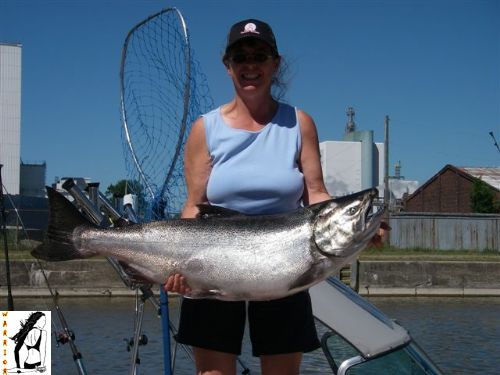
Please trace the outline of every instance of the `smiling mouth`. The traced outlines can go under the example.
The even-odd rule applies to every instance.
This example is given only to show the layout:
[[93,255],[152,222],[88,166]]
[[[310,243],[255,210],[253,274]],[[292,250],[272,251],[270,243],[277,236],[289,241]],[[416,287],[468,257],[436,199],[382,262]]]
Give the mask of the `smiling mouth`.
[[253,81],[259,78],[260,76],[260,74],[253,73],[251,74],[242,74],[241,77],[245,80],[249,81]]

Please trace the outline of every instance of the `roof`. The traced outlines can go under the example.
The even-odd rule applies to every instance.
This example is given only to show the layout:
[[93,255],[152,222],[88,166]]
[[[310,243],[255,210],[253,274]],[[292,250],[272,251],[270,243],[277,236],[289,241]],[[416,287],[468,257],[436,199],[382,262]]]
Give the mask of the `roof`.
[[450,164],[447,164],[438,172],[423,184],[408,197],[407,202],[415,197],[423,190],[447,170],[452,170],[466,179],[474,182],[474,178],[480,178],[494,189],[497,191],[500,191],[500,167],[457,167]]
[[22,44],[17,42],[4,42],[0,41],[0,46],[17,47],[22,47]]
[[457,169],[461,170],[466,173],[474,177],[479,178],[486,183],[487,183],[498,190],[500,190],[500,167],[457,167]]

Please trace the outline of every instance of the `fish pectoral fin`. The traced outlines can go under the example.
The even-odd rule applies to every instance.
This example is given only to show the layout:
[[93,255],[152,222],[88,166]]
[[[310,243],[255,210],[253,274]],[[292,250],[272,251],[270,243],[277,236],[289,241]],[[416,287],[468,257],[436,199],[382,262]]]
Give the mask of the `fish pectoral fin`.
[[245,215],[237,211],[218,206],[214,206],[207,204],[198,204],[197,206],[199,210],[197,217],[203,219],[217,218],[228,217],[241,216],[245,216]]
[[317,269],[315,267],[311,267],[299,277],[298,277],[292,285],[290,285],[289,290],[293,290],[299,288],[312,284],[319,279],[321,275],[319,274]]
[[145,283],[156,283],[155,279],[150,275],[148,275],[147,269],[137,265],[131,263],[127,263],[122,261],[118,261],[121,266],[125,272],[132,282],[140,284]]
[[210,295],[224,296],[227,294],[221,290],[217,289],[210,289],[212,290],[208,290],[208,293],[212,294]]
[[192,290],[189,294],[185,295],[185,297],[195,299],[208,298],[212,298],[223,297],[227,294],[221,290],[217,289],[208,289],[210,290],[204,289],[200,289],[198,290]]

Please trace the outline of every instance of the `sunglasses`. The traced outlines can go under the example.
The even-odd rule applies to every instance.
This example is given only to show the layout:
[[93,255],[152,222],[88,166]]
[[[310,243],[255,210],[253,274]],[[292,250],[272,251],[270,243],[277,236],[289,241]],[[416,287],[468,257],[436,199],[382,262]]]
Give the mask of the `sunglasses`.
[[240,53],[242,54],[235,54],[229,57],[230,61],[236,64],[251,63],[251,62],[260,64],[265,62],[270,59],[275,57],[276,56],[267,54],[263,53],[247,54]]

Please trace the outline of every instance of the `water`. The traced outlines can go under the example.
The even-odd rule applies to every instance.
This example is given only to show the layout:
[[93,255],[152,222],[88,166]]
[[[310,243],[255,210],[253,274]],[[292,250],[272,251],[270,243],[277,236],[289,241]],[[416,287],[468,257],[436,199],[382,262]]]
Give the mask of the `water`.
[[440,297],[420,298],[406,298],[372,298],[372,302],[388,315],[396,319],[406,328],[419,344],[431,357],[446,374],[500,374],[500,298],[444,298]]
[[[398,320],[412,335],[421,346],[446,374],[500,374],[500,357],[498,349],[500,342],[500,298],[438,298],[392,297],[369,299],[389,316]],[[60,305],[71,329],[76,333],[76,344],[83,357],[84,366],[89,374],[127,374],[130,367],[130,354],[127,350],[127,340],[133,336],[134,312],[134,300],[130,298],[60,298]],[[162,374],[163,364],[160,322],[152,306],[147,303],[144,316],[143,331],[148,337],[148,345],[140,347],[140,357],[139,374]],[[53,374],[77,374],[71,351],[67,344],[56,349],[53,338],[52,365]],[[301,374],[325,374],[330,373],[328,365],[320,349],[304,356]],[[16,310],[51,310],[51,301],[46,299],[16,299]],[[180,347],[176,365],[176,375],[194,374],[194,366]],[[246,337],[241,358],[252,374],[260,374],[258,359],[252,357],[248,341]],[[175,298],[170,307],[170,318],[177,319],[178,305]],[[54,311],[52,320],[59,325]],[[324,328],[319,327],[320,335]]]

